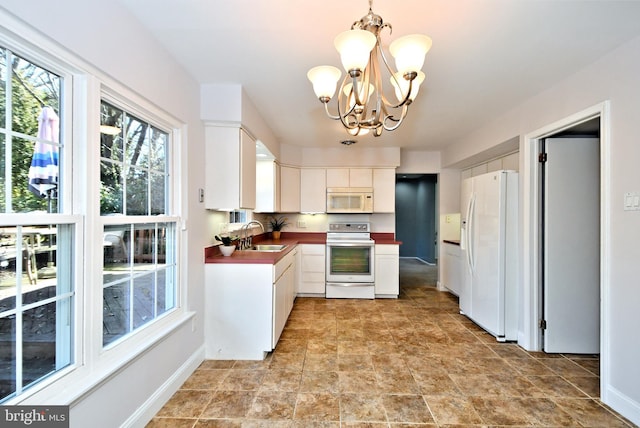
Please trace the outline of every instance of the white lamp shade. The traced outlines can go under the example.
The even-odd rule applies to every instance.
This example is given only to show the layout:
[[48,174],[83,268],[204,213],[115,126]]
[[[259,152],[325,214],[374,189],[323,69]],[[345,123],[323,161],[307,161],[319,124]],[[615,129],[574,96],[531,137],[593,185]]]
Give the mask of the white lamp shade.
[[330,98],[334,95],[337,83],[341,76],[341,72],[338,68],[331,66],[318,66],[311,69],[307,74],[308,79],[312,82],[315,94],[319,98],[325,97]]
[[[390,81],[394,88],[396,96],[399,102],[403,101],[407,93],[409,86],[409,81],[404,78],[402,72],[397,72],[394,74],[395,78],[390,76]],[[412,102],[416,97],[419,91],[419,88],[425,78],[425,74],[420,70],[415,78],[412,83],[411,93],[409,98]]]
[[375,45],[377,40],[374,34],[368,31],[355,29],[349,30],[339,34],[334,40],[334,44],[341,56],[341,60],[345,71],[358,70],[364,70],[368,62],[370,53]]
[[426,54],[431,47],[432,41],[428,36],[416,34],[401,37],[392,42],[389,47],[390,52],[395,59],[397,71],[403,74],[411,72],[417,72],[422,68]]

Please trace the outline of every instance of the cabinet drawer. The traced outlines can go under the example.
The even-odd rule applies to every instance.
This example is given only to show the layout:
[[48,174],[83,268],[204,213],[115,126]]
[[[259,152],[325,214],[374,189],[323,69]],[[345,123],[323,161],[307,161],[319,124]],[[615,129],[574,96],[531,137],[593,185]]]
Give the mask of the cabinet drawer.
[[273,276],[272,281],[275,283],[282,275],[292,264],[294,260],[294,254],[291,253],[287,255],[274,266],[273,272]]
[[375,248],[376,255],[388,254],[391,255],[398,255],[399,253],[399,245],[393,245],[379,244],[381,245],[376,245]]
[[324,275],[325,269],[325,261],[324,257],[314,256],[302,256],[302,263],[301,268],[302,272],[318,272]]
[[303,278],[302,278],[304,282],[315,283],[320,283],[324,284],[325,282],[325,275],[323,271],[322,273],[316,272],[309,272],[303,274]]
[[324,257],[325,251],[325,245],[302,245],[301,248],[301,253],[304,255],[323,255]]

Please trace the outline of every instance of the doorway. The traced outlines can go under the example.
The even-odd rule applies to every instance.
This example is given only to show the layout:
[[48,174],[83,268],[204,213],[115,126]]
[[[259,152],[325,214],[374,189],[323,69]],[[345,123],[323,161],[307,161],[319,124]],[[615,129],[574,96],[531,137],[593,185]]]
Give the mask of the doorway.
[[522,137],[520,154],[521,176],[521,201],[522,241],[520,253],[522,285],[520,297],[521,304],[520,331],[518,342],[522,347],[530,351],[543,351],[543,337],[540,327],[542,311],[542,294],[540,288],[540,256],[541,252],[539,195],[541,182],[538,162],[540,140],[593,119],[599,120],[600,138],[600,248],[599,260],[600,272],[599,282],[601,301],[600,330],[602,334],[600,339],[601,385],[607,385],[610,377],[608,363],[609,359],[608,334],[609,316],[607,310],[609,297],[611,256],[610,243],[610,214],[607,208],[610,204],[610,103],[605,101],[527,134]]
[[437,196],[437,174],[396,174],[396,238],[403,243],[400,247],[400,258],[415,258],[434,266],[437,262]]
[[540,157],[539,162],[540,192],[538,198],[540,225],[539,229],[540,249],[539,261],[540,323],[543,351],[550,353],[598,354],[600,347],[600,133],[600,118],[596,117],[539,140]]

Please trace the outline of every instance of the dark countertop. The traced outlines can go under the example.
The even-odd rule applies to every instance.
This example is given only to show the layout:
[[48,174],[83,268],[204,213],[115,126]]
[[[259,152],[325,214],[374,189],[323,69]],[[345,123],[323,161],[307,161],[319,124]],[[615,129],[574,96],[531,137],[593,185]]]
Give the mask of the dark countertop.
[[455,245],[460,245],[460,241],[458,240],[446,240],[446,239],[442,242],[445,243]]
[[[220,252],[217,245],[206,247],[204,251],[204,260],[205,264],[214,263],[251,264],[275,264],[294,248],[299,244],[326,244],[326,233],[312,232],[282,232],[280,240],[273,240],[269,232],[254,236],[253,244],[283,244],[288,246],[284,250],[276,252],[250,251],[240,251],[236,250],[231,256],[227,257],[223,256]],[[385,244],[400,245],[401,242],[395,240],[394,233],[371,233],[371,238],[378,244]]]

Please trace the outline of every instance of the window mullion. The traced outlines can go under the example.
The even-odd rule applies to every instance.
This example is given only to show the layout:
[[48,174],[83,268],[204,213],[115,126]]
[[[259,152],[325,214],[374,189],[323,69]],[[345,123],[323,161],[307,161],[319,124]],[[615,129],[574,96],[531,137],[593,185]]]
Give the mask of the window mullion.
[[13,164],[12,159],[12,145],[13,140],[12,127],[12,117],[13,111],[12,102],[13,90],[12,92],[13,70],[12,64],[13,58],[12,52],[8,49],[5,49],[6,57],[5,103],[6,103],[5,114],[5,129],[6,131],[5,138],[5,195],[6,201],[5,212],[13,212],[12,201],[12,169]]
[[16,285],[15,308],[16,308],[15,321],[16,340],[15,342],[16,350],[15,361],[16,365],[15,370],[15,394],[18,395],[22,393],[23,387],[23,315],[24,311],[23,307],[22,280],[23,262],[22,254],[23,250],[22,227],[18,226],[16,232]]

